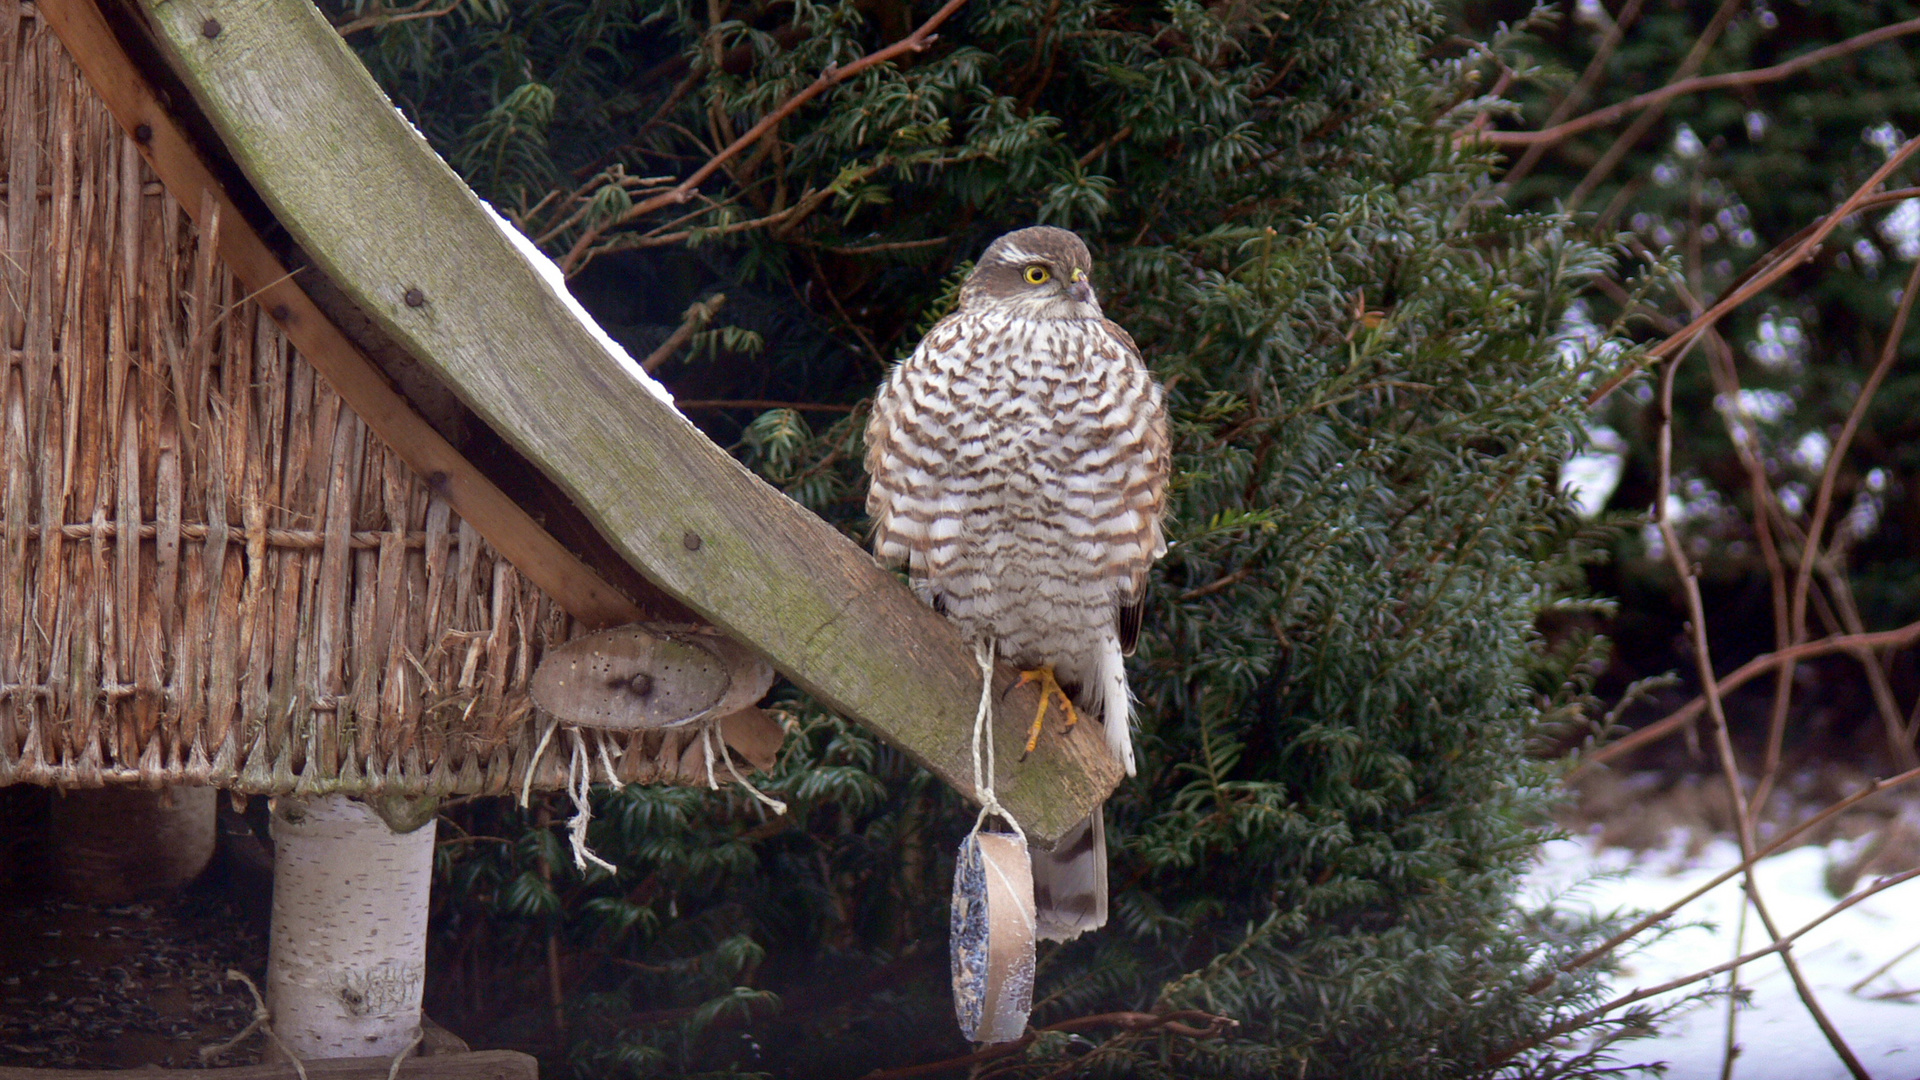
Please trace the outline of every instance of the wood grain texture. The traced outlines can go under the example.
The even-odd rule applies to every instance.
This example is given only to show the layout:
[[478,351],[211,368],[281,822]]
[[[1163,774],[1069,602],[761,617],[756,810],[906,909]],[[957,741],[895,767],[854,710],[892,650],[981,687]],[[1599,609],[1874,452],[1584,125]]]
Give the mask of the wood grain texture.
[[[577,320],[463,184],[387,101],[349,49],[307,0],[141,0],[162,51],[266,203],[326,274],[384,329],[580,505],[621,555],[669,593],[738,639],[758,647],[783,672],[836,709],[871,728],[962,792],[972,792],[969,735],[979,685],[971,649],[954,630],[848,539],[756,478],[656,397]],[[1050,843],[1089,813],[1116,785],[1120,772],[1091,724],[1049,737],[1024,764],[1003,751],[996,783],[1001,800],[1039,842]],[[1011,690],[1012,672],[1004,667],[996,676],[998,743],[1011,749],[1038,702],[1030,686]]]
[[[403,1058],[397,1075],[404,1080],[538,1080],[537,1058],[516,1051],[495,1050]],[[293,1066],[288,1063],[227,1068],[170,1070],[149,1068],[134,1071],[137,1075],[151,1077],[180,1076],[203,1080],[300,1080]],[[307,1080],[386,1080],[392,1062],[388,1058],[320,1059],[303,1062]],[[127,1080],[129,1070],[36,1069],[0,1066],[0,1080]]]

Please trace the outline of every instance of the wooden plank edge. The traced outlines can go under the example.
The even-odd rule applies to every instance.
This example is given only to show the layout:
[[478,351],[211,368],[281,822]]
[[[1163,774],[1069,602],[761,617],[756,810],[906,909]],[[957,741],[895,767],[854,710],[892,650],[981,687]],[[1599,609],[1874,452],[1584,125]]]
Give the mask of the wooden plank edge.
[[173,197],[203,230],[203,196],[209,195],[219,217],[219,254],[259,305],[361,419],[518,570],[590,630],[641,620],[643,611],[553,537],[426,422],[390,384],[376,365],[316,306],[242,214],[119,43],[94,0],[37,0],[36,6],[101,99]]

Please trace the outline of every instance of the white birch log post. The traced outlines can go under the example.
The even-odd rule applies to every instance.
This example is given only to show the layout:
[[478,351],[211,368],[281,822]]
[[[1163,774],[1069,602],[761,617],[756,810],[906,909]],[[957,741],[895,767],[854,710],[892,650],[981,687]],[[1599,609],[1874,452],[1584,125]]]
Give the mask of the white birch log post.
[[267,995],[275,1034],[300,1059],[392,1056],[410,1047],[420,1026],[434,831],[431,819],[407,832],[396,832],[376,810],[347,795],[275,799],[271,829],[276,852]]

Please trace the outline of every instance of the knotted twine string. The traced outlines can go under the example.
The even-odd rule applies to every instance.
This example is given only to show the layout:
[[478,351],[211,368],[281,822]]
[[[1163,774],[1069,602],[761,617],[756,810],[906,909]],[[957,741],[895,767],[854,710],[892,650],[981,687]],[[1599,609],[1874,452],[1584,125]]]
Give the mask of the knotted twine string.
[[[593,763],[580,727],[569,725],[567,729],[572,741],[567,769],[566,788],[575,811],[568,821],[570,845],[576,869],[583,871],[589,862],[613,875],[619,868],[590,849],[586,838],[592,815],[589,796]],[[721,739],[718,721],[701,725],[699,731],[708,783],[711,790],[720,790],[713,764],[718,755],[735,781],[778,817],[788,811],[787,803],[763,793],[740,773]],[[530,805],[531,786],[536,767],[560,723],[554,719],[544,729],[525,772],[519,797],[519,805],[524,809]],[[608,783],[617,790],[625,786],[607,750],[607,734],[601,731],[597,745],[598,755]]]
[[[577,870],[584,871],[586,863],[590,862],[612,874],[617,874],[618,868],[592,851],[587,845],[586,834],[592,816],[588,795],[591,782],[591,763],[586,750],[584,737],[579,727],[569,727],[573,745],[569,760],[567,785],[575,810],[568,823],[572,852]],[[609,770],[609,781],[618,789],[625,785]],[[604,733],[602,751],[604,756]]]
[[733,779],[759,802],[771,810],[776,817],[787,814],[788,807],[785,802],[765,794],[743,776],[736,767],[720,735],[719,722],[715,721],[704,727],[702,737],[706,742],[706,760],[710,789],[719,790],[713,774],[712,763],[715,755],[714,746],[718,745],[718,755],[724,762]]
[[[581,730],[575,726],[568,726],[571,741],[566,780],[566,789],[574,806],[574,812],[567,822],[571,851],[577,870],[584,872],[589,862],[611,874],[619,872],[617,866],[598,856],[587,844],[587,830],[592,818],[589,796],[592,766]],[[519,797],[519,806],[523,809],[529,808],[531,786],[538,764],[559,725],[556,719],[546,725],[525,771]],[[609,782],[617,788],[624,786],[607,756],[603,734],[600,752]]]
[[248,1026],[232,1038],[220,1044],[205,1046],[200,1049],[199,1055],[203,1065],[232,1050],[257,1031],[263,1032],[267,1038],[282,1054],[291,1065],[300,1080],[309,1080],[303,1062],[282,1041],[272,1026],[272,1016],[258,988],[246,974],[235,969],[228,969],[225,973],[226,980],[242,982],[253,998],[254,1006]]
[[982,686],[974,724],[972,742],[972,758],[974,783],[981,800],[981,810],[969,835],[969,839],[981,832],[989,816],[998,816],[1010,826],[1014,834],[1024,843],[1026,839],[1024,832],[1014,817],[998,801],[993,782],[995,771],[994,746],[990,725],[992,714],[991,690],[997,640],[989,636],[975,642],[976,659],[981,671]]

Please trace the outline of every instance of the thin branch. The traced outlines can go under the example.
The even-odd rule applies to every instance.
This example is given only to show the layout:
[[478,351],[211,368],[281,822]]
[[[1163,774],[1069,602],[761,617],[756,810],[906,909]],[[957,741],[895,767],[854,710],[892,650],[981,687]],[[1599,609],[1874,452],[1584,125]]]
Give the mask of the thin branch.
[[1127,124],[1107,138],[1103,140],[1079,159],[1078,166],[1083,170],[1088,167],[1102,155],[1132,134],[1134,129],[1133,124]]
[[852,246],[814,245],[821,251],[836,255],[849,256],[862,255],[921,249],[948,244],[952,241],[952,237],[938,237],[920,240],[889,242]]
[[[1627,0],[1618,18],[1611,22],[1605,36],[1577,82],[1556,106],[1545,122],[1549,130],[1564,121],[1571,112],[1580,105],[1605,73],[1605,66],[1623,38],[1626,31],[1637,19],[1644,0]],[[1509,190],[1530,172],[1553,144],[1542,140],[1530,145],[1517,163],[1501,177],[1501,185]],[[1500,137],[1508,133],[1494,132],[1485,137],[1496,145],[1503,145]]]
[[1215,594],[1249,578],[1254,573],[1254,568],[1246,567],[1216,579],[1208,584],[1188,590],[1176,596],[1176,602],[1185,602]]
[[[812,206],[803,202],[785,210],[759,218],[701,229],[690,229],[664,233],[651,233],[640,236],[624,235],[592,248],[589,255],[666,246],[683,242],[700,233],[710,236],[729,234],[786,223],[810,211]],[[565,271],[570,274],[576,272],[572,269]]]
[[[594,199],[590,197],[597,189],[612,182],[624,188],[637,183],[643,190],[651,190],[665,186],[672,177],[651,177],[647,178],[625,177],[609,171],[596,174],[569,194],[563,205],[571,205],[575,208],[561,220],[540,232],[534,239],[535,245],[544,245],[586,217],[593,209]],[[543,205],[558,194],[557,190],[549,192],[539,205]]]
[[[1920,621],[1897,629],[1857,635],[1832,636],[1760,656],[1748,662],[1715,684],[1718,693],[1723,697],[1748,682],[1785,662],[1841,652],[1854,654],[1884,648],[1904,648],[1920,640]],[[1587,768],[1614,760],[1668,735],[1698,717],[1705,708],[1705,697],[1699,697],[1663,718],[1587,755],[1568,776],[1576,775]]]
[[[1726,717],[1713,672],[1703,603],[1696,574],[1667,510],[1671,481],[1674,379],[1686,353],[1683,349],[1668,360],[1662,374],[1659,401],[1658,470],[1655,500],[1655,521],[1666,545],[1667,556],[1681,583],[1686,600],[1696,669],[1703,687],[1717,751],[1737,829],[1736,833],[1743,859],[1751,857],[1757,845]],[[1778,945],[1779,955],[1801,1001],[1855,1080],[1870,1080],[1870,1076],[1827,1015],[1799,967],[1761,895],[1750,867],[1745,873],[1743,885],[1747,898],[1765,929]]]
[[460,7],[459,0],[437,8],[429,8],[434,0],[420,0],[409,7],[384,11],[379,13],[360,17],[335,27],[337,33],[343,38],[355,33],[391,24],[423,19],[441,17],[452,13]]
[[1610,125],[1634,113],[1687,95],[1734,87],[1743,87],[1780,81],[1813,66],[1880,43],[1920,32],[1920,17],[1882,27],[1765,68],[1686,78],[1565,122],[1549,122],[1550,126],[1537,131],[1496,131],[1483,134],[1485,140],[1497,146],[1551,146],[1595,128]]
[[1881,965],[1864,977],[1848,987],[1849,991],[1856,994],[1876,979],[1885,974],[1898,964],[1911,956],[1916,952],[1920,952],[1920,943],[1916,943]]
[[887,369],[887,359],[864,327],[854,320],[843,304],[833,287],[831,278],[825,273],[818,259],[809,251],[806,257],[822,293],[826,296],[834,310],[862,343],[881,369]]
[[1043,1032],[1074,1032],[1103,1027],[1119,1027],[1128,1032],[1164,1031],[1192,1039],[1211,1039],[1238,1029],[1239,1021],[1197,1010],[1178,1010],[1161,1014],[1138,1012],[1114,1012],[1085,1016],[1030,1030],[1017,1040],[946,1060],[871,1072],[861,1080],[902,1080],[965,1068],[1020,1053]]
[[680,323],[664,342],[650,353],[641,363],[643,370],[650,374],[654,373],[684,346],[694,333],[711,323],[726,302],[725,294],[715,294],[704,301],[697,301],[686,310]]
[[[1642,111],[1622,134],[1616,138],[1596,164],[1591,167],[1569,196],[1565,208],[1568,213],[1575,211],[1601,182],[1605,180],[1639,141],[1665,113],[1667,103],[1661,102]],[[1723,0],[1722,4],[1680,65],[1670,83],[1686,80],[1696,73],[1744,0]]]
[[682,203],[715,172],[735,156],[756,143],[809,101],[835,86],[872,67],[907,53],[923,51],[938,37],[933,32],[956,12],[967,0],[949,0],[935,14],[905,38],[865,56],[844,68],[831,64],[807,87],[798,92],[719,152],[673,189],[642,201],[614,220],[587,230],[560,262],[563,271],[572,272],[585,258],[590,248],[608,228],[629,223],[664,206]]
[[[1901,786],[1920,777],[1920,767],[1875,782],[1866,786],[1783,833],[1765,846],[1669,905],[1642,918],[1629,927],[1557,968],[1558,972],[1571,972],[1588,966],[1646,930],[1669,919],[1682,908],[1755,865],[1761,860],[1787,847],[1794,841],[1837,815],[1874,796]],[[1541,993],[1553,984],[1556,976],[1547,974],[1528,987],[1531,993]]]
[[1736,957],[1729,961],[1650,987],[1638,989],[1551,1026],[1547,1030],[1509,1047],[1490,1059],[1489,1065],[1498,1065],[1542,1043],[1577,1030],[1618,1009],[1704,980],[1775,953],[1787,954],[1795,941],[1827,921],[1879,893],[1920,876],[1920,867],[1875,881],[1873,885],[1848,897],[1791,933],[1779,936],[1767,945]]
[[[1738,289],[1758,274],[1772,267],[1775,261],[1784,256],[1809,236],[1826,221],[1822,218],[1808,224],[1764,254],[1728,285],[1727,292]],[[1920,187],[1906,187],[1872,194],[1856,205],[1855,211],[1859,212],[1920,197]]]
[[[1920,261],[1916,261],[1905,284],[1904,292],[1875,367],[1857,395],[1841,431],[1827,456],[1801,551],[1791,599],[1791,626],[1795,644],[1806,639],[1806,609],[1815,563],[1819,557],[1822,534],[1832,506],[1834,490],[1841,464],[1871,401],[1899,353],[1899,348],[1920,282]],[[1900,741],[1900,721],[1896,713],[1892,718],[1891,750],[1899,764],[1916,765],[1913,747]],[[1791,679],[1795,664],[1790,659],[1783,664],[1778,677],[1783,685]],[[1782,694],[1775,702],[1775,713],[1784,713],[1786,703]],[[1886,712],[1884,701],[1880,711]]]
[[1873,190],[1920,149],[1920,136],[1905,143],[1847,199],[1821,220],[1806,237],[1765,269],[1732,289],[1702,315],[1640,356],[1590,394],[1586,402],[1589,407],[1596,405],[1643,367],[1673,356],[1728,313],[1767,288],[1810,256],[1827,235],[1871,198]]
[[[1777,510],[1777,499],[1764,463],[1759,457],[1760,431],[1741,403],[1738,371],[1731,348],[1717,329],[1706,332],[1710,373],[1725,404],[1723,414],[1736,455],[1747,476],[1754,513],[1754,528],[1768,572],[1776,649],[1785,649],[1796,643],[1789,613],[1786,571],[1773,536],[1771,522]],[[1784,732],[1785,712],[1778,713],[1778,723],[1771,727],[1760,776],[1751,804],[1756,815],[1762,812],[1777,774]],[[1674,283],[1692,318],[1698,318],[1704,307],[1693,288],[1684,283]],[[1653,258],[1636,240],[1635,249],[1645,259]],[[1663,318],[1668,334],[1679,328]],[[1781,694],[1790,692],[1790,685],[1783,680]],[[1727,1020],[1731,1039],[1732,1013]],[[1697,257],[1697,245],[1692,245],[1692,256]],[[1741,924],[1743,931],[1745,911],[1743,907]]]

